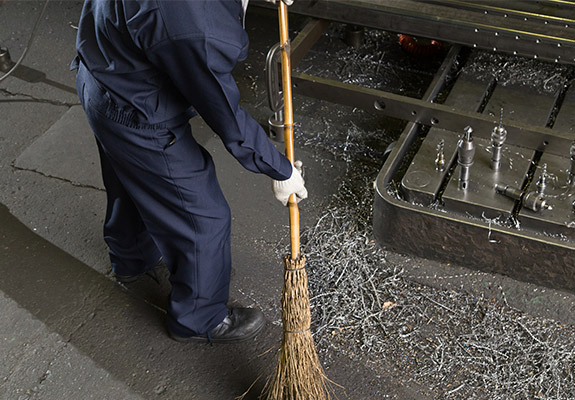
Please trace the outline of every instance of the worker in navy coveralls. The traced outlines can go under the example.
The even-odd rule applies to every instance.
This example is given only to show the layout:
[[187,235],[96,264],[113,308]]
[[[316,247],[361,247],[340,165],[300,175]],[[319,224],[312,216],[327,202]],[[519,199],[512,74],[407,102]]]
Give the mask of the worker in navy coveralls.
[[230,273],[230,210],[218,184],[212,159],[207,151],[195,142],[188,120],[197,112],[221,139],[229,152],[247,169],[271,177],[274,195],[285,204],[293,192],[300,199],[308,196],[300,173],[272,144],[259,124],[239,105],[240,94],[232,75],[234,65],[247,57],[248,39],[243,23],[247,1],[233,0],[106,0],[87,0],[82,12],[76,44],[78,56],[71,67],[77,68],[77,90],[98,145],[107,197],[107,209],[104,232],[113,270],[118,280],[129,282],[151,270],[162,260],[168,266],[172,287],[168,307],[168,330],[172,338],[182,341],[199,340],[218,342],[233,342],[254,337],[265,323],[261,311],[249,308],[228,309]]

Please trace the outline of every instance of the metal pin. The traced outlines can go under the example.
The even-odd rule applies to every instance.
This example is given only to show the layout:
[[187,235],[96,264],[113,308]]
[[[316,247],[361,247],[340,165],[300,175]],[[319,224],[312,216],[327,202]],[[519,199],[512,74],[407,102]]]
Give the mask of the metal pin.
[[444,171],[445,169],[445,162],[444,145],[444,141],[445,140],[441,139],[437,146],[437,156],[435,160],[436,168],[439,171]]
[[458,163],[460,167],[459,180],[459,189],[464,190],[468,190],[469,180],[469,173],[471,165],[473,164],[475,152],[475,146],[473,142],[472,134],[473,130],[470,126],[466,126],[464,136],[459,140],[457,153],[458,155]]
[[499,126],[496,126],[493,130],[491,136],[491,168],[495,171],[499,171],[501,167],[502,147],[506,139],[507,133],[506,129],[502,126],[503,113],[503,109],[502,107]]
[[547,186],[547,184],[549,176],[547,172],[547,164],[543,164],[541,174],[536,184],[537,189],[537,193],[544,194],[545,189]]

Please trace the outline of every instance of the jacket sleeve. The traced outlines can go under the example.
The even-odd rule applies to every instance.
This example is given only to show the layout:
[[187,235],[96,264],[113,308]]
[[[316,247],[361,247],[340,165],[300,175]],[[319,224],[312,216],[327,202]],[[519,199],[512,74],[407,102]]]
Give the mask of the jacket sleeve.
[[173,83],[216,134],[220,137],[228,151],[248,170],[265,174],[276,180],[284,180],[290,177],[292,168],[288,159],[280,153],[270,141],[262,127],[239,105],[240,93],[232,74],[233,69],[243,52],[237,45],[216,38],[191,36],[182,38],[166,40],[150,49],[147,56],[160,70],[167,74]]

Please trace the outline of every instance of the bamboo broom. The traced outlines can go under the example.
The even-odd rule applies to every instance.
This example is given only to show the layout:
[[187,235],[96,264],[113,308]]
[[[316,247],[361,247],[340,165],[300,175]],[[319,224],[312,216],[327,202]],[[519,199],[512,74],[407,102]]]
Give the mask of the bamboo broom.
[[[305,258],[300,251],[300,235],[299,212],[295,194],[291,194],[288,203],[290,223],[290,234],[291,254],[284,258],[284,283],[282,297],[282,310],[283,336],[277,364],[272,377],[267,382],[264,388],[263,397],[268,400],[323,400],[331,398],[328,390],[327,379],[319,361],[310,329],[311,315],[308,288],[308,280],[305,268]],[[281,53],[282,81],[284,104],[284,138],[286,156],[294,165],[293,115],[290,56],[290,44],[288,26],[287,6],[282,0],[278,0],[279,6],[279,22]]]

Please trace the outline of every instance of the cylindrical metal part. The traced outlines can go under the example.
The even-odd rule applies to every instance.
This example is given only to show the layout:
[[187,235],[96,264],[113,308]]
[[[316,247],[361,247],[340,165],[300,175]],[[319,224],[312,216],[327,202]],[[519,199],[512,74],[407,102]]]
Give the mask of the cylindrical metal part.
[[537,189],[537,193],[543,194],[547,186],[548,176],[547,169],[547,165],[543,164],[541,173],[539,178],[536,184]]
[[445,163],[446,165],[444,150],[444,140],[442,139],[439,143],[437,147],[437,156],[435,160],[436,168],[439,171],[444,171],[445,169]]
[[547,202],[544,198],[542,194],[533,191],[533,192],[528,193],[524,196],[522,196],[522,191],[516,188],[506,185],[496,184],[495,189],[497,192],[502,194],[512,199],[516,200],[520,200],[522,205],[527,208],[533,210],[531,211],[537,212],[543,209],[551,210],[552,208]]
[[520,200],[522,194],[521,190],[512,187],[508,185],[506,185],[496,184],[495,189],[497,192],[515,200]]
[[470,175],[469,171],[469,167],[462,167],[460,168],[459,179],[459,186],[458,184],[459,189],[463,190],[467,190],[468,189],[469,181],[469,175]]
[[364,28],[360,26],[352,25],[347,25],[345,32],[345,41],[348,45],[353,47],[357,49],[363,45],[364,37]]
[[462,190],[467,190],[469,185],[469,172],[470,168],[473,163],[475,152],[475,146],[473,142],[472,134],[473,130],[470,126],[465,127],[465,132],[463,138],[459,140],[457,152],[458,156],[458,163],[460,167],[459,179],[459,183],[458,187]]
[[284,131],[283,112],[280,110],[268,119],[268,124],[269,130],[268,134],[271,139],[281,143],[284,142]]
[[575,186],[575,141],[571,143],[570,150],[570,165],[568,178],[568,182],[571,186]]
[[491,168],[495,171],[499,171],[501,168],[501,153],[502,147],[500,146],[496,146],[492,144],[492,149]]
[[438,155],[435,161],[436,165],[436,169],[439,171],[444,171],[445,169],[445,157],[444,153],[438,153]]
[[493,129],[491,136],[491,168],[495,171],[499,171],[501,167],[502,149],[504,143],[507,135],[506,129],[500,125]]
[[10,54],[7,48],[0,48],[0,71],[3,72],[7,72],[13,67],[14,63],[11,59]]
[[542,194],[535,192],[530,192],[523,198],[522,203],[523,206],[528,208],[535,212],[537,212],[543,209],[552,209],[547,203]]

